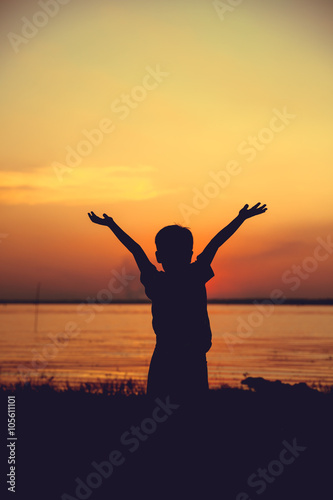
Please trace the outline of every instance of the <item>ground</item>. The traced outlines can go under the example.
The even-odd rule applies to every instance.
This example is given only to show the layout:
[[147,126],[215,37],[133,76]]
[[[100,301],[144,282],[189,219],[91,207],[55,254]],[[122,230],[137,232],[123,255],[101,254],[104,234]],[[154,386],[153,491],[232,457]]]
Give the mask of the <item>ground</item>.
[[[182,403],[163,397],[152,401],[130,384],[114,390],[111,386],[82,386],[80,390],[68,389],[60,392],[49,385],[35,387],[28,384],[9,391],[2,387],[1,398],[2,417],[6,416],[7,396],[15,393],[16,407],[16,499],[57,500],[160,498],[178,499],[191,498],[246,500],[319,500],[333,497],[330,479],[332,468],[332,436],[333,392],[313,390],[304,384],[294,386],[257,379],[246,379],[243,390],[224,387],[219,390],[211,390],[206,399]],[[8,472],[7,451],[1,454],[2,464],[1,469]],[[4,417],[1,429],[8,428]],[[2,452],[6,448],[3,440]]]

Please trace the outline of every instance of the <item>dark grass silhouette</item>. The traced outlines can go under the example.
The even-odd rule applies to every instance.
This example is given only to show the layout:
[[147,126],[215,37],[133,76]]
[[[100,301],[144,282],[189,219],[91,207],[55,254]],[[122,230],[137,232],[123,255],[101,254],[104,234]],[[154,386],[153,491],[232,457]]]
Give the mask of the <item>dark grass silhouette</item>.
[[88,214],[91,221],[97,224],[109,227],[118,239],[134,257],[141,274],[140,278],[147,296],[152,302],[153,329],[156,335],[156,344],[150,365],[147,387],[147,393],[151,398],[169,395],[179,402],[204,397],[208,390],[208,379],[206,354],[211,347],[212,334],[207,309],[207,297],[205,285],[214,275],[211,265],[217,251],[247,219],[265,213],[267,209],[265,205],[258,203],[251,208],[246,204],[233,221],[215,235],[195,261],[191,263],[193,252],[193,237],[190,229],[176,225],[172,225],[162,228],[155,237],[157,262],[162,263],[163,271],[158,271],[148,258],[141,246],[136,242],[117,225],[112,218],[105,214],[100,218],[92,212]]
[[[243,382],[250,390],[224,388],[208,391],[204,407],[201,399],[191,404],[180,405],[151,433],[141,432],[146,439],[139,442],[138,448],[131,452],[135,441],[123,445],[120,437],[134,426],[147,431],[152,430],[147,419],[151,418],[156,405],[134,382],[103,385],[89,384],[75,390],[69,387],[60,392],[50,385],[33,386],[29,384],[17,386],[11,390],[1,387],[1,408],[6,408],[7,394],[16,394],[17,428],[17,491],[14,498],[42,500],[85,498],[102,500],[144,498],[173,498],[236,499],[241,492],[246,492],[251,499],[316,500],[331,495],[333,390],[319,391],[302,384],[294,386],[250,378]],[[285,440],[292,445],[294,439],[299,447],[307,448],[277,477],[268,476],[273,480],[260,495],[255,491],[260,487],[250,487],[247,483],[249,476],[278,458]],[[87,476],[96,470],[91,464],[106,461],[113,450],[119,450],[126,461],[115,468],[109,478],[102,478],[100,487],[89,490],[81,489],[79,497],[75,491],[77,477],[87,484]],[[2,429],[6,429],[4,412],[2,412]],[[3,459],[1,470],[7,470]],[[159,418],[166,414],[160,411]]]

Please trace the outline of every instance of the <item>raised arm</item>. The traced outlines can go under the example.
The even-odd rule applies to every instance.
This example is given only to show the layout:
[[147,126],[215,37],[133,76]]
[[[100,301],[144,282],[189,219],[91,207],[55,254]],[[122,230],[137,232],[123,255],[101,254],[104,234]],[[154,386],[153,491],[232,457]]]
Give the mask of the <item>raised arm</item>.
[[263,205],[258,203],[251,208],[250,209],[247,203],[239,212],[238,216],[232,221],[215,236],[208,244],[203,251],[200,256],[201,259],[205,259],[210,265],[217,251],[222,244],[230,238],[246,219],[264,213],[267,209],[265,204]]
[[88,215],[91,221],[97,224],[102,225],[109,227],[118,239],[132,254],[140,270],[142,270],[144,266],[148,264],[152,265],[149,260],[142,248],[138,243],[134,240],[115,223],[113,219],[106,214],[103,214],[103,218],[96,216],[94,212],[90,212]]

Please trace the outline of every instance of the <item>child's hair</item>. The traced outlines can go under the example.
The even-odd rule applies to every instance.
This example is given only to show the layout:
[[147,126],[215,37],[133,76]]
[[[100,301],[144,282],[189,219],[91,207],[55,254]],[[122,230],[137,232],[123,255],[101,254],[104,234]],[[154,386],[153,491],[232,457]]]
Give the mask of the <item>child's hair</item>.
[[191,231],[186,227],[176,224],[174,225],[170,225],[163,228],[156,234],[155,241],[157,251],[162,252],[167,252],[176,248],[181,252],[186,251],[192,251],[193,247],[193,237]]

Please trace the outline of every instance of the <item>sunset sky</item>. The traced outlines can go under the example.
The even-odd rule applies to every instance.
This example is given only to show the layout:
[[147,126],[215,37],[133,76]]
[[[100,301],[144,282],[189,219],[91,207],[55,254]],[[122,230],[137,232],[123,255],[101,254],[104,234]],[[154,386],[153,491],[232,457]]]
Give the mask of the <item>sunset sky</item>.
[[92,210],[99,215],[106,212],[143,247],[155,265],[154,236],[165,225],[179,223],[190,227],[194,236],[194,259],[218,231],[233,219],[244,204],[267,203],[268,213],[246,221],[235,236],[220,249],[212,265],[216,277],[207,284],[209,298],[244,298],[267,297],[278,287],[288,298],[333,298],[333,250],[328,243],[333,240],[333,159],[331,118],[333,101],[333,4],[328,0],[245,0],[223,12],[222,3],[200,0],[55,1],[4,0],[0,6],[1,56],[0,248],[1,300],[34,300],[37,283],[41,283],[41,301],[98,298],[116,273],[134,276],[113,293],[113,299],[145,298],[133,258],[107,228],[93,225],[86,214]]

